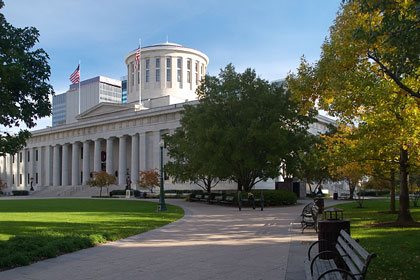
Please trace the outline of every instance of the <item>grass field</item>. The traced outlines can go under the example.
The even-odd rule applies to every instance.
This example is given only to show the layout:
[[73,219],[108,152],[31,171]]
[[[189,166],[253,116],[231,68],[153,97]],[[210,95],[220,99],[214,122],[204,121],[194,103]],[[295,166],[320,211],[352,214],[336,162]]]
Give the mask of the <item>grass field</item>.
[[[389,209],[389,201],[380,201],[368,200],[363,203],[363,208],[357,208],[357,203],[345,204],[338,205],[337,208],[343,209],[345,218],[351,220],[351,237],[360,239],[360,244],[371,253],[376,253],[377,257],[373,259],[368,269],[367,279],[420,279],[420,228],[384,228],[368,226],[367,224],[386,222],[391,222],[396,220],[398,214],[392,214],[386,213]],[[420,221],[420,208],[411,208],[412,217],[417,221]]]
[[119,239],[157,228],[181,218],[184,214],[183,210],[179,207],[168,205],[168,212],[156,213],[157,203],[138,201],[79,199],[26,199],[22,200],[0,200],[0,270],[22,265],[26,265],[32,262],[85,248],[94,246],[96,244]]

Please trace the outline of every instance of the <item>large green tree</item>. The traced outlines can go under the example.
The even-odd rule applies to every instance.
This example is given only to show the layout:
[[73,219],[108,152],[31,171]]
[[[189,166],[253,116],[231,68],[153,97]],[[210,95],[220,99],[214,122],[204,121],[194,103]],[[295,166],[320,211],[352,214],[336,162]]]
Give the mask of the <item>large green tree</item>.
[[[300,96],[307,107],[311,107],[317,102],[321,108],[326,110],[343,124],[358,127],[356,132],[359,140],[365,138],[369,141],[360,141],[361,145],[369,143],[370,151],[364,150],[382,161],[397,162],[400,173],[400,197],[398,222],[412,222],[409,207],[407,177],[411,169],[416,166],[419,158],[420,116],[419,108],[420,100],[416,94],[419,88],[419,59],[420,49],[417,42],[419,37],[418,1],[401,1],[397,0],[377,1],[353,0],[355,1],[344,1],[333,26],[330,29],[330,35],[323,44],[321,59],[313,66],[303,60],[297,74],[293,74],[288,77],[288,83],[291,89]],[[391,163],[389,170],[394,169]]]
[[[305,115],[301,114],[300,103],[293,100],[290,92],[275,84],[271,84],[257,76],[254,70],[248,69],[243,73],[237,73],[232,65],[228,65],[217,77],[207,77],[197,91],[199,98],[199,104],[185,107],[184,115],[181,121],[181,132],[175,133],[176,137],[183,137],[192,148],[180,150],[181,153],[190,153],[188,160],[204,167],[203,172],[197,175],[230,180],[236,182],[239,190],[249,191],[257,182],[277,177],[281,169],[292,174],[298,164],[299,158],[298,154],[309,146],[310,142],[307,131],[309,123],[314,120],[312,111]],[[194,166],[193,173],[197,170]],[[175,156],[174,161],[178,160]]]
[[210,193],[212,189],[219,183],[220,179],[225,179],[229,176],[222,167],[214,163],[214,155],[210,149],[203,149],[200,142],[202,138],[200,120],[195,118],[187,113],[181,120],[182,127],[176,131],[173,135],[165,135],[165,142],[168,152],[168,154],[171,159],[165,166],[165,172],[177,182],[190,182],[196,184],[206,192]]
[[329,167],[330,163],[327,156],[326,149],[327,148],[324,144],[323,138],[319,136],[312,136],[312,144],[310,145],[308,150],[300,153],[300,163],[298,167],[293,175],[298,178],[304,180],[309,184],[310,192],[315,195],[316,190],[321,186],[323,182],[326,182],[332,179],[330,174]]
[[[38,42],[39,33],[37,29],[33,27],[17,28],[8,23],[2,13],[0,13],[0,129],[3,125],[5,131],[0,131],[0,156],[7,153],[14,154],[25,146],[26,141],[31,134],[26,130],[21,130],[16,134],[6,132],[10,128],[15,127],[23,123],[29,128],[34,127],[38,118],[44,117],[50,115],[51,111],[51,107],[49,99],[49,95],[53,93],[53,88],[48,82],[50,75],[50,68],[48,64],[49,57],[43,49],[34,49],[35,44]],[[0,0],[0,9],[4,7],[4,2]]]

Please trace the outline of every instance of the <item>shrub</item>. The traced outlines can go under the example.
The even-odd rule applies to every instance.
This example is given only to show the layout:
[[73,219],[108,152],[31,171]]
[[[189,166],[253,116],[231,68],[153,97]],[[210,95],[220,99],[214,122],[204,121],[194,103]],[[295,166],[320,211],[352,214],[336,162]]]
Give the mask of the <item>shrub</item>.
[[14,196],[25,196],[29,195],[29,191],[25,190],[13,190],[12,192]]
[[202,193],[202,190],[165,190],[165,193],[172,193],[181,194],[179,195],[186,193],[195,193],[193,192],[201,191]]
[[[126,191],[127,190],[114,190],[109,193],[109,194],[112,198],[113,195],[124,195],[125,197]],[[135,197],[139,197],[141,196],[141,192],[138,190],[131,190],[131,195],[134,195]]]
[[390,193],[390,191],[386,190],[361,190],[360,193],[361,196],[371,196],[375,197],[378,196],[382,196],[389,195]]

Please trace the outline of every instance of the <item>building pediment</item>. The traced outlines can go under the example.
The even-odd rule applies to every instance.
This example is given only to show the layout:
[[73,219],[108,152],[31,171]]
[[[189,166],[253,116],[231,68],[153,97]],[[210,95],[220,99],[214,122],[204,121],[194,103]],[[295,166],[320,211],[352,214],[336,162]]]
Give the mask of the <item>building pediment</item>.
[[79,121],[98,118],[102,118],[108,116],[113,116],[125,114],[125,113],[134,111],[136,105],[132,104],[121,104],[102,102],[87,110],[76,117],[77,120]]

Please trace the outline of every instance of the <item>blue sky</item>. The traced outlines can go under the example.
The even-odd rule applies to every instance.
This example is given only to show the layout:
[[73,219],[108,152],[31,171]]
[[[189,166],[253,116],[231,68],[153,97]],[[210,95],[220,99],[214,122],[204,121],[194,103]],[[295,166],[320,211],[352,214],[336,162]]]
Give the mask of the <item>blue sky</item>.
[[[6,6],[1,10],[8,22],[17,27],[34,26],[40,31],[40,41],[37,46],[43,48],[50,55],[51,77],[50,81],[57,95],[65,92],[70,84],[69,77],[81,59],[81,80],[100,75],[118,79],[127,73],[124,58],[127,53],[137,48],[139,37],[143,46],[165,42],[167,35],[170,42],[197,49],[205,53],[210,59],[208,74],[217,75],[220,69],[232,62],[239,72],[249,67],[254,68],[261,77],[271,81],[285,77],[289,71],[295,71],[303,54],[312,63],[319,58],[321,45],[337,13],[341,0],[277,0],[273,1],[189,0],[74,0],[70,1],[56,0],[4,0]],[[51,124],[51,118],[40,120],[37,129]]]

